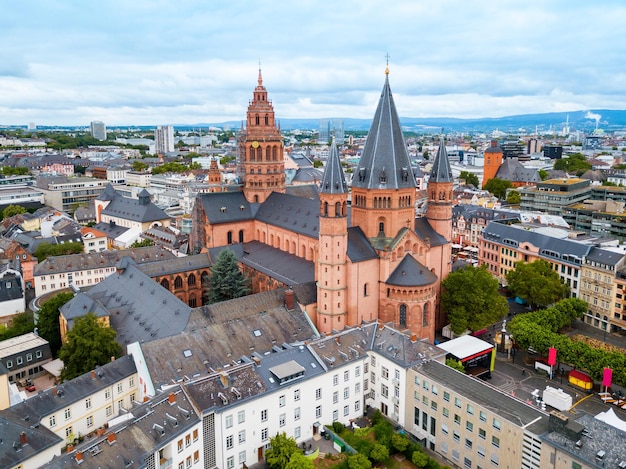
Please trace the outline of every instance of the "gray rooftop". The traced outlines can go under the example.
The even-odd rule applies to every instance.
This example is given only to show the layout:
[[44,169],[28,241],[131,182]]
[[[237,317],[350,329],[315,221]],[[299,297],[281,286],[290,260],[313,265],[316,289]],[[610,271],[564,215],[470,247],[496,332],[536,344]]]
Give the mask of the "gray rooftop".
[[326,164],[321,185],[320,192],[328,194],[344,194],[348,192],[344,174],[339,157],[335,142],[333,139],[330,150],[330,155]]
[[429,183],[434,182],[452,182],[454,181],[444,140],[442,136],[438,149],[430,174]]
[[78,254],[49,257],[34,267],[34,276],[45,275],[76,271],[114,267],[119,262],[122,257],[131,257],[137,264],[141,264],[163,260],[172,260],[176,257],[169,251],[157,246],[148,246],[150,247],[134,248],[123,250],[113,250],[87,254]]
[[137,268],[149,276],[153,277],[192,270],[200,270],[205,269],[209,273],[211,262],[206,252],[201,254],[193,255],[182,257],[175,257],[171,259],[165,259],[160,261],[138,264]]
[[385,282],[390,285],[411,287],[431,285],[437,281],[437,276],[433,273],[425,266],[415,259],[411,254],[404,255],[404,257]]
[[196,203],[201,205],[210,223],[213,224],[224,223],[248,220],[253,218],[252,207],[245,198],[243,192],[238,191],[234,192],[225,192],[207,193],[197,194]]
[[529,426],[525,428],[536,435],[543,435],[548,429],[548,415],[544,412],[489,385],[483,381],[460,372],[442,363],[434,361],[429,361],[423,363],[415,368],[418,372],[435,380],[461,396],[463,396],[518,426]]
[[264,352],[272,349],[273,345],[309,340],[318,336],[317,331],[309,320],[307,315],[297,305],[293,311],[288,311],[284,306],[285,289],[277,289],[194,309],[186,328],[182,333],[173,336],[143,344],[142,349],[153,381],[156,387],[170,383],[175,380],[200,374],[207,377],[210,368],[216,369],[244,356],[250,356],[254,351]]
[[271,225],[283,228],[289,231],[299,233],[314,238],[318,239],[319,215],[319,199],[310,199],[276,192],[272,192],[265,202],[260,206],[256,215],[256,219]]
[[[144,189],[139,194],[137,199],[127,198],[117,194],[113,197],[107,196],[106,200],[110,200],[109,204],[102,210],[102,215],[110,216],[141,223],[168,219],[169,217],[165,212],[150,201],[149,193]],[[110,183],[107,188],[111,187]]]
[[354,172],[354,176],[352,180],[352,186],[365,189],[390,189],[413,188],[417,186],[412,170],[398,115],[391,91],[387,73],[381,95],[360,160]]

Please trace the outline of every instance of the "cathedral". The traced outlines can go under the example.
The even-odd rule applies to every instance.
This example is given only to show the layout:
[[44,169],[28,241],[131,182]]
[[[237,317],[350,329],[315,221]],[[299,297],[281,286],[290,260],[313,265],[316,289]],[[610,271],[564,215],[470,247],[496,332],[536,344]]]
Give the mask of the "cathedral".
[[[192,248],[197,252],[227,246],[245,253],[248,246],[263,246],[278,250],[311,270],[313,293],[304,308],[319,331],[328,332],[378,319],[433,343],[435,332],[446,324],[439,302],[440,282],[451,270],[452,201],[453,179],[443,139],[435,158],[427,187],[428,199],[426,217],[416,217],[415,205],[418,192],[415,171],[411,164],[389,82],[389,69],[359,163],[354,172],[351,188],[346,184],[336,144],[332,144],[319,189],[309,194],[295,193],[285,183],[283,139],[260,71],[238,143],[241,186],[238,191],[198,194],[193,212]],[[251,267],[249,262],[246,273],[252,277],[255,292],[282,286],[293,287],[287,280],[279,281],[260,263]]]

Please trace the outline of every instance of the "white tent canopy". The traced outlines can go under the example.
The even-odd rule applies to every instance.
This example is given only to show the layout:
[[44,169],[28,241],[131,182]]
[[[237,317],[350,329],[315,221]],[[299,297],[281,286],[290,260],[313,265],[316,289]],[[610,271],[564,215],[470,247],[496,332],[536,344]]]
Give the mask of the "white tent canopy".
[[626,421],[622,420],[617,416],[612,408],[609,408],[607,411],[597,414],[595,418],[614,427],[626,432]]

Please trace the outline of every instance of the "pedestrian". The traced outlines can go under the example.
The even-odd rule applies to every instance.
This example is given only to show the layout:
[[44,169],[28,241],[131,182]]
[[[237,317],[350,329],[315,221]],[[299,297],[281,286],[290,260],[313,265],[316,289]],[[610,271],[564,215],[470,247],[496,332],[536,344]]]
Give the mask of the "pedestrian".
[[524,369],[523,368],[521,373],[523,377],[524,376],[526,375],[526,370]]

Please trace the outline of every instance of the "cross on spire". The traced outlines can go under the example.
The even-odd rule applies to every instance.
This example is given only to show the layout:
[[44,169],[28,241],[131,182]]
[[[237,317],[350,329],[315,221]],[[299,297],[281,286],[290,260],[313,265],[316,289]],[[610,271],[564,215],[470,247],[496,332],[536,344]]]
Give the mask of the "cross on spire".
[[389,67],[388,67],[390,55],[388,53],[385,55],[386,61],[386,67],[385,74],[388,75],[389,73]]

